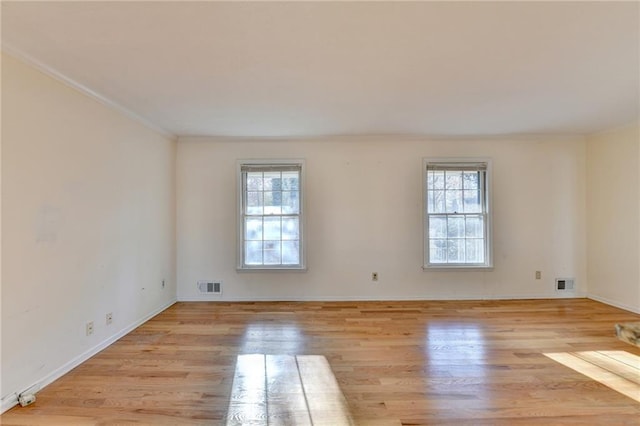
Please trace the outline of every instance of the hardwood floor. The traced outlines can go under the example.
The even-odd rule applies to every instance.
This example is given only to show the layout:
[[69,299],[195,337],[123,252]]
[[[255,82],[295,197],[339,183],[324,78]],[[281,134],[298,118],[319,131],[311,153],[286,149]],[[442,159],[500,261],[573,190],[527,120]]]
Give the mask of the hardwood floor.
[[[239,355],[317,355],[326,358],[348,406],[348,416],[358,425],[402,424],[407,425],[595,425],[602,424],[639,426],[640,402],[549,358],[545,353],[579,353],[591,351],[625,351],[630,358],[640,355],[640,348],[617,340],[614,328],[616,323],[640,320],[640,316],[587,299],[564,299],[560,300],[286,303],[177,303],[37,394],[37,403],[27,407],[16,407],[0,417],[2,425],[110,425],[114,424],[183,425],[226,425],[228,410],[234,410],[233,384]],[[292,420],[280,419],[280,424],[296,424]],[[276,417],[268,424],[279,424]],[[321,396],[309,395],[314,401]]]

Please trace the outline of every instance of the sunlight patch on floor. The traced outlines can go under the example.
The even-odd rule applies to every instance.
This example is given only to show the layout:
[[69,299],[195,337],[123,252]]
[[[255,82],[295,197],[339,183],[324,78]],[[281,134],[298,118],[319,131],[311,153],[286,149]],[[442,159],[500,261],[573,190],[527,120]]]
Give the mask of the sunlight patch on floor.
[[312,355],[275,355],[251,354],[238,356],[229,406],[227,414],[227,426],[252,424],[257,425],[277,424],[288,425],[331,425],[338,426],[355,424],[349,411],[347,403],[328,362],[324,356]]
[[580,352],[544,353],[545,356],[601,383],[639,402],[640,402],[640,356],[634,355],[625,351],[584,351]]

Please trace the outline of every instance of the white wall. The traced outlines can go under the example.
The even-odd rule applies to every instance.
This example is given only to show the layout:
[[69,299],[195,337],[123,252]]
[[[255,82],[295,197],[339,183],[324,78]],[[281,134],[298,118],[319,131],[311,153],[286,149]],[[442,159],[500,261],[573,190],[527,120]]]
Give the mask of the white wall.
[[[46,384],[134,326],[175,300],[175,142],[148,129],[115,111],[8,56],[2,56],[2,364],[1,394],[4,409],[15,401],[15,394],[34,384]],[[85,336],[85,324],[91,320],[95,325],[94,335]],[[113,324],[106,326],[105,314],[113,312]],[[166,287],[162,290],[161,280],[166,279]]]
[[[413,299],[559,297],[554,288],[554,277],[575,277],[580,292],[586,287],[585,144],[583,138],[568,138],[480,140],[426,140],[386,137],[296,141],[225,141],[203,138],[181,138],[178,143],[177,169],[178,217],[178,300],[247,300]],[[422,271],[422,158],[432,156],[477,156],[493,158],[494,271],[484,272]],[[236,160],[247,158],[305,158],[307,170],[307,244],[309,270],[305,272],[236,272]],[[223,296],[202,296],[195,287],[198,279],[223,279]],[[379,272],[380,282],[371,282],[371,271]],[[535,280],[535,270],[542,270],[543,280]]]
[[589,296],[607,303],[640,313],[640,132],[638,122],[626,127],[587,137],[587,158],[588,194],[587,198],[588,216],[588,262]]

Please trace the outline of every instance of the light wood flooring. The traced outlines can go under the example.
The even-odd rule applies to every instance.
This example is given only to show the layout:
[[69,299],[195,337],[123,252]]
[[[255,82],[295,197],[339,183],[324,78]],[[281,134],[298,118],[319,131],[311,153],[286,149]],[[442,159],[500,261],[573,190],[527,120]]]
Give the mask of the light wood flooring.
[[[35,405],[13,408],[0,417],[2,425],[221,425],[232,424],[297,424],[294,417],[276,417],[233,422],[243,398],[233,390],[243,365],[255,354],[268,362],[291,362],[296,359],[327,360],[327,369],[319,377],[333,376],[345,402],[349,422],[360,425],[640,425],[640,402],[545,355],[622,352],[633,358],[640,355],[640,348],[616,339],[614,324],[640,320],[638,315],[587,299],[565,299],[557,300],[383,302],[177,303],[38,393]],[[621,380],[637,380],[633,372],[620,373]],[[281,368],[283,380],[294,375],[291,368]],[[307,394],[309,408],[322,395]],[[245,382],[245,389],[252,389],[250,382]],[[257,405],[268,403],[267,397]]]

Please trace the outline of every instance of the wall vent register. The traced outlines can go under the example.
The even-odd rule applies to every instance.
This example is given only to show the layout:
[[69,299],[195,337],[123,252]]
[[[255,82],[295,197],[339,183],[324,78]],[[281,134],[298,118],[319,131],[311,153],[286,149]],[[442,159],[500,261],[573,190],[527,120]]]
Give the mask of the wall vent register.
[[197,286],[201,293],[216,294],[222,294],[222,281],[198,281]]
[[573,291],[574,289],[574,279],[572,278],[557,278],[556,281],[556,285],[555,287],[556,291]]

